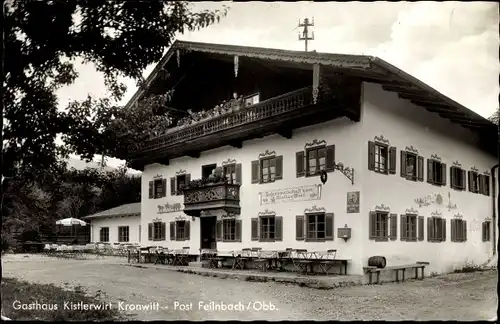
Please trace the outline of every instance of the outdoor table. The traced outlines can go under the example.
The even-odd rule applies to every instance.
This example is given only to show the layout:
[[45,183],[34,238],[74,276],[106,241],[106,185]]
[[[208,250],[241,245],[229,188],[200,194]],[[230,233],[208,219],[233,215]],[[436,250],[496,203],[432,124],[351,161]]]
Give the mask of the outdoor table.
[[160,248],[155,250],[156,256],[157,257],[154,264],[166,264],[167,260],[166,254],[163,249],[164,248]]
[[175,255],[172,265],[179,265],[183,266],[188,265],[189,249],[189,247],[185,247],[182,249],[174,251]]
[[217,250],[211,249],[205,249],[200,251],[201,258],[203,261],[203,266],[207,268],[216,268],[218,264],[217,257]]
[[[309,255],[307,250],[305,249],[297,249],[293,251],[292,250],[292,262],[294,266],[294,268],[303,273],[307,275],[309,269],[312,274],[312,262],[310,259],[310,255]],[[294,253],[296,257],[293,257]]]
[[148,246],[146,247],[141,247],[139,251],[139,259],[142,260],[142,256],[144,253],[144,263],[150,263],[151,261],[151,256],[150,249],[154,248],[152,246]]
[[242,270],[246,268],[246,264],[249,259],[251,259],[251,249],[247,248],[245,248],[240,251],[234,251],[233,254],[233,265],[232,269],[240,269]]
[[278,271],[285,271],[285,267],[291,262],[291,257],[292,249],[288,249],[284,251],[276,251],[275,267],[274,269]]
[[276,252],[274,251],[259,251],[258,257],[253,260],[257,268],[262,271],[266,271],[273,268],[273,261],[275,260],[276,256]]

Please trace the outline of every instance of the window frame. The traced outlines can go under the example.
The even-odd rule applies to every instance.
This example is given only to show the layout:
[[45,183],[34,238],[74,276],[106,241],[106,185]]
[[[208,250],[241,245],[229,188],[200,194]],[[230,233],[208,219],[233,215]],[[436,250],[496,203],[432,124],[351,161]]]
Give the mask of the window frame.
[[181,188],[180,189],[181,185],[179,184],[179,178],[183,177],[184,179],[184,183],[182,185],[186,185],[187,179],[187,174],[180,174],[175,176],[175,183],[176,189],[175,187],[176,196],[183,195]]
[[485,242],[491,242],[491,223],[493,223],[489,220],[487,220],[482,223],[482,241]]
[[[452,189],[461,190],[461,191],[466,190],[467,174],[466,172],[464,176],[465,169],[457,166],[450,166],[450,186]],[[458,177],[456,176],[459,175]]]
[[[187,221],[185,220],[176,220],[175,223],[175,240],[177,241],[181,241],[186,240],[186,235]],[[183,226],[180,225],[182,224]]]
[[[109,228],[110,227],[102,227],[100,228],[99,237],[99,242],[108,243],[110,241]],[[105,230],[105,231],[107,238],[106,240],[103,240],[103,230]]]
[[155,199],[164,197],[163,196],[163,184],[162,180],[164,179],[154,179],[153,182],[153,189],[154,187],[153,198]]
[[[418,154],[414,153],[413,152],[405,151],[405,168],[406,172],[405,176],[406,180],[417,182],[418,180]],[[411,175],[408,174],[408,162],[409,158],[413,158],[414,162],[413,169],[413,174]]]
[[[259,219],[259,241],[264,242],[275,242],[276,238],[276,216],[272,215],[267,215],[263,216],[259,216],[258,221]],[[268,224],[266,225],[263,220],[267,220]],[[267,231],[263,229],[267,226]],[[272,222],[272,232],[271,229],[271,220]],[[265,237],[266,235],[267,233],[267,237]]]
[[401,241],[412,242],[416,242],[418,239],[418,215],[416,214],[405,214],[406,217],[404,218],[405,222],[401,224],[402,230],[406,231],[405,232],[403,237],[403,233],[400,233]]
[[[451,227],[452,233],[455,232],[455,237],[453,238],[452,236],[451,242],[462,243],[467,241],[467,235],[463,236],[464,230],[464,226],[465,228],[465,233],[467,230],[467,224],[465,220],[456,218],[455,219],[451,219]],[[455,224],[455,229],[453,229],[453,228]]]
[[[373,228],[373,232],[372,234],[373,240],[380,242],[383,241],[388,241],[389,239],[389,227],[390,213],[387,211],[373,211],[376,215],[375,222],[375,228]],[[380,233],[382,229],[383,235],[385,232],[385,236],[380,234]],[[382,227],[381,230],[379,227]]]
[[[236,225],[236,219],[234,218],[224,218],[226,219],[222,219],[222,241],[225,242],[238,242],[237,240]],[[229,223],[229,226],[225,225]],[[227,230],[229,227],[229,231]]]
[[[271,156],[267,157],[259,158],[259,183],[263,184],[267,183],[271,183],[276,181],[276,156]],[[264,181],[264,175],[263,171],[264,169],[263,165],[265,161],[269,161],[270,165],[271,165],[271,160],[274,164],[274,173],[270,172],[270,171],[272,167],[270,166],[266,169],[269,169],[268,178],[272,176],[270,175],[274,175],[274,177],[273,178],[268,180],[269,181]]]
[[[311,213],[305,214],[305,242],[309,241],[320,242],[327,241],[326,236],[326,215],[325,211],[320,213]],[[316,235],[312,235],[315,237],[313,237],[309,234],[311,233],[310,227],[311,223],[311,219],[313,216],[315,220],[314,225],[315,229],[311,232]],[[318,228],[321,223],[323,226],[323,231],[320,231]],[[318,237],[318,233],[322,233],[321,232],[323,233],[323,237]],[[322,217],[323,221],[319,221],[319,217]]]
[[[387,144],[376,142],[374,142],[374,167],[373,171],[382,174],[389,174],[389,154],[390,146]],[[386,169],[382,170],[379,170],[381,169],[377,166],[381,163],[377,161],[377,149],[384,149],[385,151],[384,155],[385,161],[384,165]],[[382,154],[378,154],[379,157]]]
[[[432,175],[433,177],[431,181],[427,175],[427,182],[433,185],[439,186],[443,186],[443,181],[444,183],[446,179],[442,179],[442,171],[444,163],[441,161],[434,159],[428,159],[432,164]],[[439,175],[440,181],[437,180],[437,175]]]
[[153,241],[161,241],[162,239],[162,222],[153,222],[153,237],[152,235]]
[[[260,92],[255,92],[255,93],[248,95],[243,98],[243,101],[244,107],[247,107],[260,103]],[[247,105],[247,100],[255,98],[256,96],[257,98],[257,102],[255,103],[250,103],[252,104]],[[251,101],[253,102],[253,100]]]
[[[318,176],[321,172],[322,171],[327,171],[327,150],[326,145],[322,145],[320,146],[311,147],[306,149],[305,150],[305,176],[307,177],[311,177]],[[316,163],[316,167],[314,173],[310,173],[310,160],[309,156],[311,152],[316,152],[315,163]],[[320,160],[319,155],[320,150],[322,150],[324,154],[324,158],[323,156],[324,161],[323,168],[321,168]]]
[[[237,182],[236,176],[237,178],[236,169],[236,163],[231,163],[222,166],[222,171],[225,178],[227,179],[228,183],[233,184]],[[227,178],[228,174],[232,175],[231,176],[230,179]],[[232,168],[229,171],[234,171],[230,173],[229,174],[228,169]],[[234,174],[234,179],[233,177]]]
[[[129,226],[118,226],[118,242],[129,242],[130,240],[130,231]],[[125,234],[122,232],[125,231]]]

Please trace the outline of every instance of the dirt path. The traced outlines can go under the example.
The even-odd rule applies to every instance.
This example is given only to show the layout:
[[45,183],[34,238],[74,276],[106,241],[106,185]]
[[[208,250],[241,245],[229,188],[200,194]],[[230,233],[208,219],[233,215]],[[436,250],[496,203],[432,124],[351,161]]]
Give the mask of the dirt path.
[[[399,284],[338,288],[334,290],[318,290],[273,283],[259,283],[207,277],[158,269],[147,269],[128,266],[121,259],[89,260],[59,260],[35,256],[25,257],[8,255],[2,259],[2,276],[43,283],[53,283],[60,286],[82,286],[89,292],[93,294],[100,290],[112,299],[117,308],[119,301],[124,301],[122,305],[158,303],[160,309],[145,311],[123,311],[140,320],[228,320],[232,319],[249,320],[443,320],[488,320],[495,316],[498,302],[496,294],[497,272],[493,271],[464,274],[454,274]],[[210,301],[227,305],[242,304],[243,310],[223,311],[210,309]],[[264,310],[264,305],[275,306],[275,310]],[[200,301],[206,308],[199,309]]]

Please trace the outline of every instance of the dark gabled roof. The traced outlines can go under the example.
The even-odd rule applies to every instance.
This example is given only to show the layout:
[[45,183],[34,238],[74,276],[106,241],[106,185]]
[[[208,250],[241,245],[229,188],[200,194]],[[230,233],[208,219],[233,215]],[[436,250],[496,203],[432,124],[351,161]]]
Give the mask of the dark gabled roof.
[[116,216],[140,216],[141,214],[141,204],[140,202],[138,203],[134,203],[121,205],[107,210],[105,210],[95,214],[83,217],[83,218],[88,219]]
[[452,122],[483,134],[497,136],[497,125],[446,96],[405,72],[383,60],[376,57],[363,55],[350,55],[284,50],[265,48],[229,45],[180,41],[175,41],[147,79],[144,87],[136,92],[127,105],[128,106],[136,102],[155,79],[159,72],[172,56],[182,51],[191,51],[218,54],[233,55],[269,60],[293,62],[297,63],[318,64],[341,70],[345,75],[355,75],[368,82],[378,83],[382,85],[384,90],[398,93],[399,97],[409,100],[413,103],[426,109],[431,112],[437,113],[443,118],[448,119]]

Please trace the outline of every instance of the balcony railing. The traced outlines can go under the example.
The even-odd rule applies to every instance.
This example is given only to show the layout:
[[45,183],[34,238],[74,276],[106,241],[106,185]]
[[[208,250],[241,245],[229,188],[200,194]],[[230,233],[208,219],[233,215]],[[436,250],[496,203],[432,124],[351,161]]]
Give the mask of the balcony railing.
[[224,115],[221,115],[204,120],[191,125],[169,130],[168,133],[143,144],[139,144],[138,149],[133,153],[138,154],[147,151],[151,151],[178,144],[201,137],[209,135],[228,129],[250,123],[262,121],[268,118],[287,113],[304,107],[313,104],[312,86],[304,88],[287,93],[261,102]]
[[193,180],[189,185],[183,189],[184,201],[184,208],[183,212],[191,216],[200,216],[201,211],[205,211],[217,209],[221,209],[233,213],[239,213],[240,208],[239,203],[239,191],[240,185],[229,183],[225,181],[221,181],[214,183],[207,183],[206,181],[198,180]]

